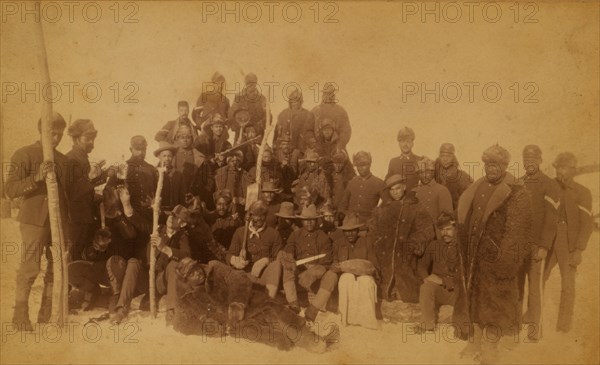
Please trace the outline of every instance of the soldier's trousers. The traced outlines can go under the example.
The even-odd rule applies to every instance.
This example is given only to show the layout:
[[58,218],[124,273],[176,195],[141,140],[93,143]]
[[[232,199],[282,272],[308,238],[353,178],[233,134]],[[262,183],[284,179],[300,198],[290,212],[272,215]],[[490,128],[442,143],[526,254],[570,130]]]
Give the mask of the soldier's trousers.
[[147,293],[149,288],[148,268],[138,259],[134,258],[127,259],[127,261],[120,294],[116,308],[121,307],[129,309],[132,299],[138,295]]
[[280,262],[278,260],[270,262],[258,278],[250,273],[246,273],[252,282],[266,287],[269,297],[275,298],[278,290],[282,274],[282,267]]
[[421,316],[421,325],[424,330],[434,330],[440,306],[443,305],[454,305],[457,294],[456,290],[449,291],[443,286],[433,282],[425,280],[420,288],[420,293],[419,302],[422,313]]
[[173,260],[171,260],[167,265],[164,271],[158,272],[156,276],[156,289],[158,294],[162,295],[166,295],[166,310],[174,310],[176,305],[177,299],[177,276],[176,269],[178,262]]
[[125,274],[127,264],[126,260],[119,256],[111,256],[108,260],[104,260],[93,262],[81,260],[73,262],[69,264],[69,284],[81,290],[88,292],[93,292],[99,289],[99,285],[110,287],[113,295],[120,294],[122,284]]
[[339,302],[339,308],[342,318],[342,325],[358,325],[372,329],[378,329],[375,307],[377,300],[377,285],[373,277],[366,275],[356,276],[350,273],[341,273],[338,284]]
[[300,272],[296,270],[286,270],[284,267],[283,276],[283,286],[287,301],[290,303],[297,301],[297,296],[296,281],[311,294],[313,291],[312,286],[319,280],[319,288],[311,303],[315,307],[321,310],[325,310],[328,301],[337,284],[338,279],[338,275],[332,271],[328,271],[323,265],[315,264]]
[[568,248],[567,223],[559,223],[557,226],[557,234],[552,249],[548,254],[546,266],[544,274],[544,281],[546,281],[550,275],[551,270],[558,264],[561,277],[561,292],[558,316],[557,329],[566,332],[570,330],[572,323],[572,317],[574,308],[575,296],[575,289],[576,267],[571,266],[569,263],[570,254]]
[[50,246],[51,242],[51,234],[50,227],[42,227],[21,223],[20,228],[22,241],[20,263],[16,277],[15,302],[20,303],[27,304],[32,286],[40,271],[41,256],[45,253],[48,263],[44,279],[44,284],[43,297],[52,297],[53,277],[53,254]]
[[522,322],[528,326],[527,331],[529,339],[538,339],[540,334],[539,331],[541,312],[541,291],[542,269],[542,260],[531,260],[521,267],[519,274],[519,308],[522,308],[522,305],[525,300],[524,294],[525,281],[527,278],[528,286],[527,309],[522,318]]

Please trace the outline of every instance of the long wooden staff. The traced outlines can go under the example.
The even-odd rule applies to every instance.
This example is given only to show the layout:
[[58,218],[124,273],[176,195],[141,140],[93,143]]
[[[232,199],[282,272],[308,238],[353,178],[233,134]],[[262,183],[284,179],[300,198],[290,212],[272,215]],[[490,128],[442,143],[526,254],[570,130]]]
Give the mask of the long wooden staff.
[[[153,206],[153,226],[152,237],[159,237],[159,221],[161,201],[161,197],[164,179],[165,168],[159,165],[158,170],[159,175]],[[149,261],[150,265],[149,272],[149,282],[150,308],[151,314],[155,319],[157,314],[156,301],[155,265],[156,261],[156,247],[150,242],[150,256]]]
[[[51,169],[46,175],[46,183],[50,226],[53,251],[53,261],[48,263],[53,266],[54,275],[52,301],[51,322],[62,325],[67,321],[68,311],[68,251],[65,243],[60,211],[59,190],[55,170]],[[51,127],[53,112],[52,101],[52,88],[48,88],[47,93],[49,93],[45,99],[42,110],[42,124],[41,128],[42,138],[43,159],[50,162],[54,165],[54,150],[52,142]],[[50,77],[42,22],[36,22],[35,34],[39,50],[38,59],[42,84],[49,85],[51,81]],[[36,7],[41,7],[40,2],[36,2]]]
[[[248,212],[251,205],[259,198],[261,186],[262,174],[262,157],[267,144],[268,138],[274,127],[270,113],[270,106],[269,101],[270,96],[269,89],[267,89],[266,96],[266,127],[259,150],[256,163],[256,181],[247,187],[246,202],[245,207]],[[249,220],[246,218],[244,237],[241,250],[240,251],[240,256],[244,261],[246,257],[247,238],[249,226]]]

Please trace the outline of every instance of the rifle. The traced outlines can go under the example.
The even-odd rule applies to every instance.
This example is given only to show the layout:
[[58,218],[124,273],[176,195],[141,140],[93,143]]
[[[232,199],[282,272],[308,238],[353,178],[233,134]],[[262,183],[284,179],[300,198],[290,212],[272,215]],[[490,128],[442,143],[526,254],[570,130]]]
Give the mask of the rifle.
[[257,136],[253,138],[243,142],[233,147],[222,152],[216,153],[216,157],[222,156],[226,156],[232,153],[233,152],[238,150],[247,145],[249,145],[257,141],[261,138],[261,136]]

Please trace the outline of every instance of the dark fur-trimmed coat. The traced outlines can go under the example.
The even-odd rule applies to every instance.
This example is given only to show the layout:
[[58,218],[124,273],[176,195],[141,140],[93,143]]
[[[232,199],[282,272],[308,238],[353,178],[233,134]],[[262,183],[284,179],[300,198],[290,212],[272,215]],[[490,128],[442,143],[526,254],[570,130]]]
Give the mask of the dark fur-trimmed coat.
[[[527,250],[527,239],[531,224],[530,206],[531,202],[529,192],[521,185],[515,184],[516,180],[508,174],[492,194],[486,206],[481,224],[485,226],[480,237],[474,236],[469,240],[468,233],[473,199],[479,185],[486,182],[485,178],[481,178],[469,187],[459,199],[457,213],[462,261],[458,286],[459,293],[454,309],[453,322],[461,328],[460,338],[466,339],[471,324],[477,323],[482,327],[501,329],[503,335],[510,335],[520,321],[518,281],[517,276]],[[472,277],[470,286],[468,277]],[[472,254],[468,253],[471,246]]]
[[[181,277],[178,277],[178,300],[176,305],[173,326],[175,330],[187,335],[197,335],[209,337],[219,337],[232,336],[236,339],[244,338],[249,341],[258,342],[284,350],[290,350],[295,344],[310,349],[325,349],[324,339],[315,340],[314,334],[306,328],[304,318],[297,315],[284,305],[268,297],[263,289],[253,289],[252,283],[244,272],[234,269],[229,266],[218,261],[211,261],[208,265],[203,265],[207,274],[206,284],[193,288],[186,284]],[[228,310],[229,304],[234,302],[241,303],[246,306],[244,319],[238,322],[229,321]]]
[[434,237],[433,222],[427,211],[419,202],[414,193],[409,191],[400,201],[391,201],[376,209],[370,222],[370,230],[374,236],[373,239],[382,279],[380,296],[384,299],[390,299],[394,286],[401,300],[405,302],[418,303],[419,297],[419,289],[422,281],[417,271],[417,262],[424,252],[428,244]]

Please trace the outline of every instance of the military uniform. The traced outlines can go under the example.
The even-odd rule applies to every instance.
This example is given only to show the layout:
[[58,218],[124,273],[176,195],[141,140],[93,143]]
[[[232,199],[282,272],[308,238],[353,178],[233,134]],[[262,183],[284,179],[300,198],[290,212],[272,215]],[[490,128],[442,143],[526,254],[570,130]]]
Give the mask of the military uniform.
[[[304,149],[306,137],[314,136],[314,128],[315,122],[313,113],[304,108],[294,109],[291,106],[285,109],[278,115],[277,122],[275,127],[274,136],[275,145],[279,145],[279,141],[284,138],[289,138],[292,151],[297,149],[299,151]],[[302,95],[296,89],[289,97],[291,102],[296,100],[301,103],[303,102]]]
[[541,313],[541,297],[542,261],[537,259],[537,252],[540,247],[550,251],[556,233],[557,225],[557,212],[556,207],[560,202],[559,188],[556,182],[538,170],[534,175],[527,174],[519,180],[529,192],[531,197],[532,225],[529,238],[528,257],[519,274],[520,303],[524,301],[524,289],[526,277],[528,281],[528,287],[527,310],[523,317],[523,322],[531,324],[528,331],[528,336],[533,339],[538,337]]
[[175,120],[169,121],[156,133],[155,137],[155,141],[160,142],[165,141],[173,145],[176,141],[176,136],[177,132],[181,126],[188,126],[194,138],[198,136],[198,131],[196,127],[188,117],[180,117]]
[[435,160],[435,181],[447,188],[451,194],[452,200],[453,210],[455,210],[460,196],[473,182],[472,177],[466,172],[460,169],[460,166],[457,159],[456,159],[454,146],[450,143],[444,143],[440,148],[440,154],[451,154],[453,161],[449,166],[445,167],[442,165],[439,158]]
[[[548,279],[553,268],[558,264],[561,276],[561,293],[557,326],[557,330],[567,332],[571,329],[575,297],[575,280],[578,262],[574,262],[573,256],[585,250],[593,228],[592,213],[592,199],[590,190],[570,179],[565,182],[556,180],[559,187],[560,202],[557,207],[558,221],[554,240],[551,249],[548,253],[544,276],[544,280]],[[554,166],[564,163],[560,158],[568,154],[558,155]],[[571,159],[575,160],[574,165],[576,165],[575,157],[569,154]]]
[[[16,151],[12,157],[4,186],[6,194],[9,198],[13,199],[22,197],[23,199],[17,218],[20,230],[22,243],[21,250],[22,254],[19,267],[16,276],[15,303],[15,314],[12,321],[18,325],[30,325],[28,313],[28,302],[31,288],[40,270],[41,255],[45,253],[49,263],[52,262],[52,251],[48,248],[52,244],[49,220],[48,200],[45,182],[35,182],[34,177],[37,173],[43,160],[42,144],[38,141]],[[66,156],[55,150],[53,154],[58,185],[60,212],[63,229],[68,240],[68,228],[65,223],[68,217],[67,198],[70,187],[70,164]],[[53,265],[49,264],[44,279],[44,287],[42,297],[42,304],[38,317],[38,322],[45,322],[49,320],[52,296],[53,272]]]
[[419,181],[419,177],[418,173],[419,169],[418,163],[422,158],[422,156],[417,156],[411,152],[411,153],[393,158],[389,161],[388,171],[385,178],[386,179],[393,175],[402,175],[406,177],[406,189],[411,190],[417,186]]
[[351,138],[352,131],[347,112],[344,108],[337,104],[335,93],[335,87],[331,84],[325,84],[321,103],[313,108],[310,112],[314,115],[315,125],[314,129],[315,135],[318,135],[322,127],[323,120],[327,118],[331,120],[335,131],[337,132],[338,138],[337,144],[340,149],[345,149]]
[[173,159],[173,163],[174,169],[182,173],[183,179],[184,191],[200,198],[207,206],[210,209],[214,208],[214,204],[212,200],[212,196],[215,188],[215,183],[212,168],[202,153],[192,148],[188,149],[179,148]]
[[156,188],[158,177],[158,172],[156,168],[144,160],[138,158],[132,157],[126,161],[128,167],[126,181],[131,198],[131,203],[134,210],[141,212],[149,207],[144,208],[142,203],[149,198],[153,199],[156,192]]
[[416,197],[423,206],[428,212],[432,220],[436,220],[439,215],[444,211],[449,213],[453,212],[452,200],[450,193],[447,188],[433,180],[426,184],[419,184],[414,190]]
[[385,188],[385,183],[380,179],[371,174],[365,177],[356,176],[349,182],[339,203],[338,210],[343,212],[347,215],[353,213],[358,214],[361,223],[366,223],[371,217],[373,211],[377,206]]

